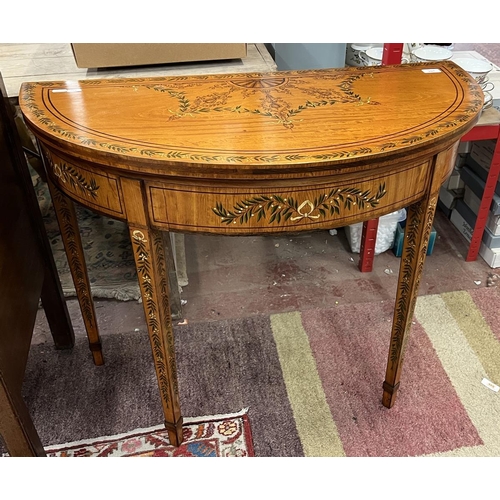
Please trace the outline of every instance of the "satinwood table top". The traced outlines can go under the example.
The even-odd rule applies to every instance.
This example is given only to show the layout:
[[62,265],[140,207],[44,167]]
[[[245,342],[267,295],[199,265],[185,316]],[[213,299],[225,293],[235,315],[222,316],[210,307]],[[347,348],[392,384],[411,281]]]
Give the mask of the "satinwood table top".
[[418,149],[460,135],[480,113],[483,103],[482,90],[468,74],[452,62],[441,62],[393,66],[276,72],[272,73],[187,76],[135,79],[24,83],[20,92],[20,105],[31,128],[54,144],[63,143],[66,150],[92,160],[101,156],[117,167],[126,158],[125,168],[160,169],[174,175],[192,176],[212,165],[217,172],[266,172],[270,169],[329,165],[390,155],[402,150]]

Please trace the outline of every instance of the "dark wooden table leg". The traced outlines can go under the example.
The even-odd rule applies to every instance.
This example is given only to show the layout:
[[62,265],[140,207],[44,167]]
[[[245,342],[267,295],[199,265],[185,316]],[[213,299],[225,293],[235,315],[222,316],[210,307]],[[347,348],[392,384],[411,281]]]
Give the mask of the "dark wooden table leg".
[[56,265],[47,235],[45,231],[44,223],[37,202],[36,211],[32,209],[33,217],[36,217],[41,249],[44,265],[44,278],[41,293],[41,301],[54,342],[56,349],[71,349],[74,345],[75,339],[73,327],[63,292]]
[[[426,196],[420,201],[415,203],[409,207],[408,212],[399,275],[398,285],[385,380],[383,384],[383,395],[382,402],[385,407],[390,408],[394,405],[399,387],[405,351],[408,340],[424,264],[439,194],[439,189],[444,179],[433,175],[430,181]],[[437,162],[455,162],[457,148],[453,148],[438,155],[433,161]],[[443,172],[442,168],[438,168],[437,172]]]
[[146,320],[165,419],[165,423],[171,443],[176,446],[180,445],[183,439],[182,424],[178,386],[175,353],[174,335],[170,308],[167,259],[165,253],[164,233],[148,227],[147,211],[143,205],[142,187],[140,181],[124,179],[122,183],[131,239]]
[[28,410],[20,394],[9,391],[8,386],[1,371],[0,372],[0,406],[2,409],[2,418],[0,421],[0,434],[3,438],[9,454],[12,457],[22,457],[45,456],[45,452]]
[[54,185],[49,178],[48,184],[68,261],[88,337],[89,345],[95,365],[101,365],[104,363],[101,342],[96,319],[96,315],[91,290],[90,283],[85,262],[85,258],[75,210],[73,202]]
[[53,339],[56,349],[69,349],[73,347],[75,339],[70,317],[64,297],[59,279],[52,269],[46,263],[44,280],[41,295],[42,304]]
[[[41,293],[42,302],[56,349],[68,349],[74,347],[74,332],[59,278],[57,269],[45,228],[37,197],[33,187],[32,181],[25,155],[22,151],[21,144],[33,145],[21,117],[16,117],[14,122],[12,140],[14,149],[18,150],[19,166],[18,172],[23,180],[26,188],[27,202],[29,210],[39,242],[40,251],[44,265],[44,278]],[[37,172],[41,177],[45,178],[42,159],[37,155]]]

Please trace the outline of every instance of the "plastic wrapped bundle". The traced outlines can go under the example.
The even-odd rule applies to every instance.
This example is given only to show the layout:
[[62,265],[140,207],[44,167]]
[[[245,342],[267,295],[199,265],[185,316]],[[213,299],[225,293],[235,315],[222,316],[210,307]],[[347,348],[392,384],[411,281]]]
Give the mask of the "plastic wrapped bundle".
[[[379,219],[375,249],[375,256],[390,249],[393,245],[398,222],[403,222],[406,218],[406,209],[403,209],[381,217]],[[361,244],[363,223],[358,223],[346,227],[345,232],[351,248],[352,252],[359,253]]]

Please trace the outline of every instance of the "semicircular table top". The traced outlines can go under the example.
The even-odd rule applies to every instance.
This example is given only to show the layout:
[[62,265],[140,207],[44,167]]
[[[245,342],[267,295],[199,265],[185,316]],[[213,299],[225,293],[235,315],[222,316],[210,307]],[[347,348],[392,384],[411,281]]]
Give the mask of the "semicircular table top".
[[72,149],[82,157],[91,156],[94,161],[99,154],[126,158],[130,169],[136,165],[149,169],[159,168],[177,175],[196,175],[198,166],[216,165],[229,167],[228,171],[266,172],[268,167],[289,169],[295,165],[333,165],[339,161],[370,159],[435,144],[453,134],[460,134],[482,108],[483,96],[481,89],[467,73],[451,61],[395,66],[278,72],[261,74],[203,75],[138,79],[27,83],[21,86],[20,104],[28,124],[43,135]]

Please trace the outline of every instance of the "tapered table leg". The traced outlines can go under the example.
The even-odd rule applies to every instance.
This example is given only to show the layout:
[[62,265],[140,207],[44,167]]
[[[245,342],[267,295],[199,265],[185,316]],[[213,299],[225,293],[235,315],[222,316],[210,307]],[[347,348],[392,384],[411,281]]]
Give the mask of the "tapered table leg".
[[141,182],[124,178],[122,183],[131,239],[143,304],[147,327],[150,339],[157,378],[165,419],[165,423],[171,443],[176,446],[180,445],[183,439],[182,426],[175,354],[174,336],[170,306],[168,279],[168,269],[164,235],[159,231],[148,227],[147,213],[142,203]]
[[[425,260],[441,184],[443,179],[433,174],[425,197],[409,207],[408,211],[399,276],[389,352],[385,380],[383,384],[383,395],[382,402],[385,407],[390,408],[394,405],[399,387],[402,367],[419,288],[420,281]],[[438,155],[433,161],[437,162],[444,162],[454,165],[457,148],[453,148]],[[443,172],[442,168],[434,168],[439,172]]]
[[413,205],[409,208],[408,213],[402,257],[399,274],[399,282],[393,321],[390,349],[384,384],[383,405],[390,408],[394,405],[397,391],[399,387],[402,366],[415,306],[422,269],[425,259],[437,201],[437,196],[433,196],[432,200],[426,199]]
[[48,184],[60,231],[77,295],[78,300],[88,337],[90,350],[91,350],[95,365],[102,365],[104,362],[101,343],[96,319],[96,315],[86,266],[84,253],[75,210],[73,202],[63,193],[48,179]]

